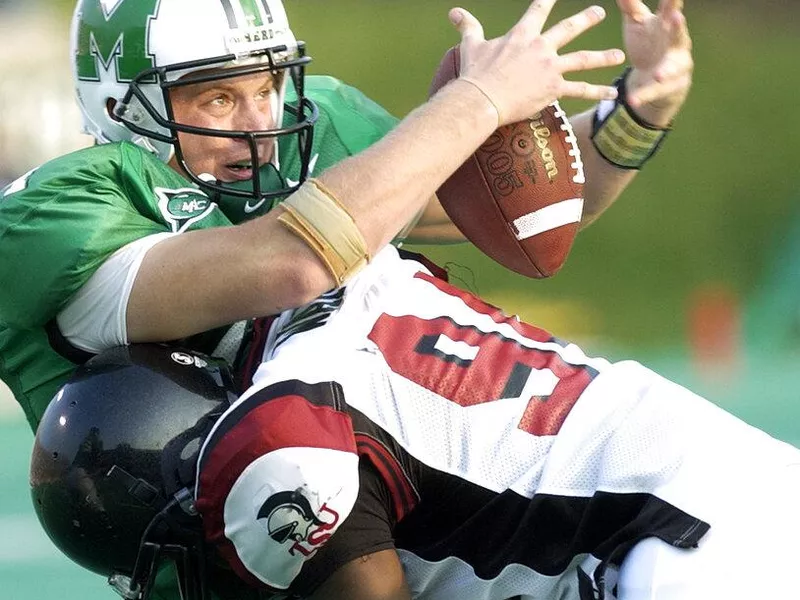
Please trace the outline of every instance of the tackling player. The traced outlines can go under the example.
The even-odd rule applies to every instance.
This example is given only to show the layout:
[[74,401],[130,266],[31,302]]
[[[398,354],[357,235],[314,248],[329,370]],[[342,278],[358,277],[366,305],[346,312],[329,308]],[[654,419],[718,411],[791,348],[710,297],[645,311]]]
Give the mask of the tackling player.
[[74,561],[108,577],[125,598],[149,600],[154,569],[172,559],[181,567],[185,600],[198,600],[208,588],[238,600],[266,589],[319,600],[507,600],[705,600],[709,598],[792,598],[798,590],[790,573],[800,552],[800,451],[740,421],[714,405],[632,361],[610,364],[522,322],[431,275],[425,268],[388,247],[344,288],[304,308],[284,313],[274,325],[252,387],[236,401],[226,367],[219,361],[170,346],[136,345],[111,350],[88,362],[50,405],[38,430],[31,470],[32,497],[41,522],[55,544]]

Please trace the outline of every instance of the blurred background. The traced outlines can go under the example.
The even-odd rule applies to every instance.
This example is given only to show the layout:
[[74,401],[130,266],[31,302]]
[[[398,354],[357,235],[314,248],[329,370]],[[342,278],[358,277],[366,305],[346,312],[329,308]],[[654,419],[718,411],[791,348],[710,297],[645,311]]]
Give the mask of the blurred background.
[[[661,152],[610,211],[579,237],[564,269],[551,280],[533,281],[510,273],[469,247],[417,248],[450,270],[452,280],[512,313],[582,345],[588,353],[617,359],[634,358],[686,385],[778,437],[800,446],[800,291],[800,188],[795,179],[800,161],[800,113],[797,109],[800,4],[785,1],[687,0],[686,12],[694,41],[696,65],[694,90]],[[297,36],[307,41],[314,60],[311,72],[332,74],[358,87],[399,117],[423,101],[440,57],[458,39],[445,17],[452,0],[284,0]],[[71,0],[0,0],[0,186],[50,158],[89,143],[78,131],[78,114],[73,100],[68,51]],[[88,600],[113,597],[104,582],[63,560],[39,531],[29,503],[26,479],[32,437],[6,390],[0,393],[0,599],[31,600],[51,597]],[[487,36],[501,35],[525,9],[528,0],[462,0],[484,23]],[[621,44],[620,21],[614,2],[604,2],[610,18],[572,46],[599,49]],[[551,21],[582,9],[589,1],[559,0]],[[593,73],[594,81],[611,81],[617,71]],[[564,101],[569,113],[587,109],[586,104]]]

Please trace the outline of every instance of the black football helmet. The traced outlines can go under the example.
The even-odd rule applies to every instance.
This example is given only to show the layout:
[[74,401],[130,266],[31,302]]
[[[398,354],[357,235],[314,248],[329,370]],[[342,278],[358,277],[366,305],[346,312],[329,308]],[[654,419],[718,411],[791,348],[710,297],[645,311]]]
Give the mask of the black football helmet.
[[127,600],[146,600],[152,591],[156,571],[172,560],[178,574],[181,597],[185,600],[207,599],[207,570],[213,561],[206,556],[200,520],[193,503],[196,465],[202,444],[216,421],[235,399],[231,376],[225,362],[187,350],[156,344],[143,344],[109,350],[83,364],[50,402],[36,433],[30,472],[31,495],[36,513],[47,535],[64,554],[85,568],[108,577],[109,583]]

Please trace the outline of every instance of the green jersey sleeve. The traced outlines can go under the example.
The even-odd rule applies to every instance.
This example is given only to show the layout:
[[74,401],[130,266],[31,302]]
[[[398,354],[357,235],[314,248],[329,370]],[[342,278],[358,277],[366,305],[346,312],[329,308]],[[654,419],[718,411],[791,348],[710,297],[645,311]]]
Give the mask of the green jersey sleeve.
[[0,323],[22,329],[41,326],[55,316],[104,261],[117,250],[133,241],[154,233],[185,230],[189,228],[230,224],[204,194],[150,154],[130,143],[104,145],[80,151],[50,162],[8,187],[0,198],[0,279],[14,287],[0,295]]

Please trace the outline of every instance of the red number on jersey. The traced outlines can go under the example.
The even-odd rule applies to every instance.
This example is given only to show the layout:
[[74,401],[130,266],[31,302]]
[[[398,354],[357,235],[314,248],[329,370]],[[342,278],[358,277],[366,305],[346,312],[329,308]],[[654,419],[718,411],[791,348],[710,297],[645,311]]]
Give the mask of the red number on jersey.
[[[413,315],[393,316],[384,314],[379,318],[369,336],[380,349],[392,370],[431,391],[464,407],[529,394],[531,399],[518,427],[534,435],[556,435],[572,407],[598,372],[586,364],[570,364],[563,359],[554,343],[554,349],[531,348],[497,332],[484,332],[474,326],[463,326],[446,317],[428,320]],[[553,342],[552,337],[541,330],[504,316],[495,308],[443,282],[423,276],[445,293],[469,300],[468,305],[477,313],[491,316],[495,321],[508,323],[530,340],[540,342]]]

